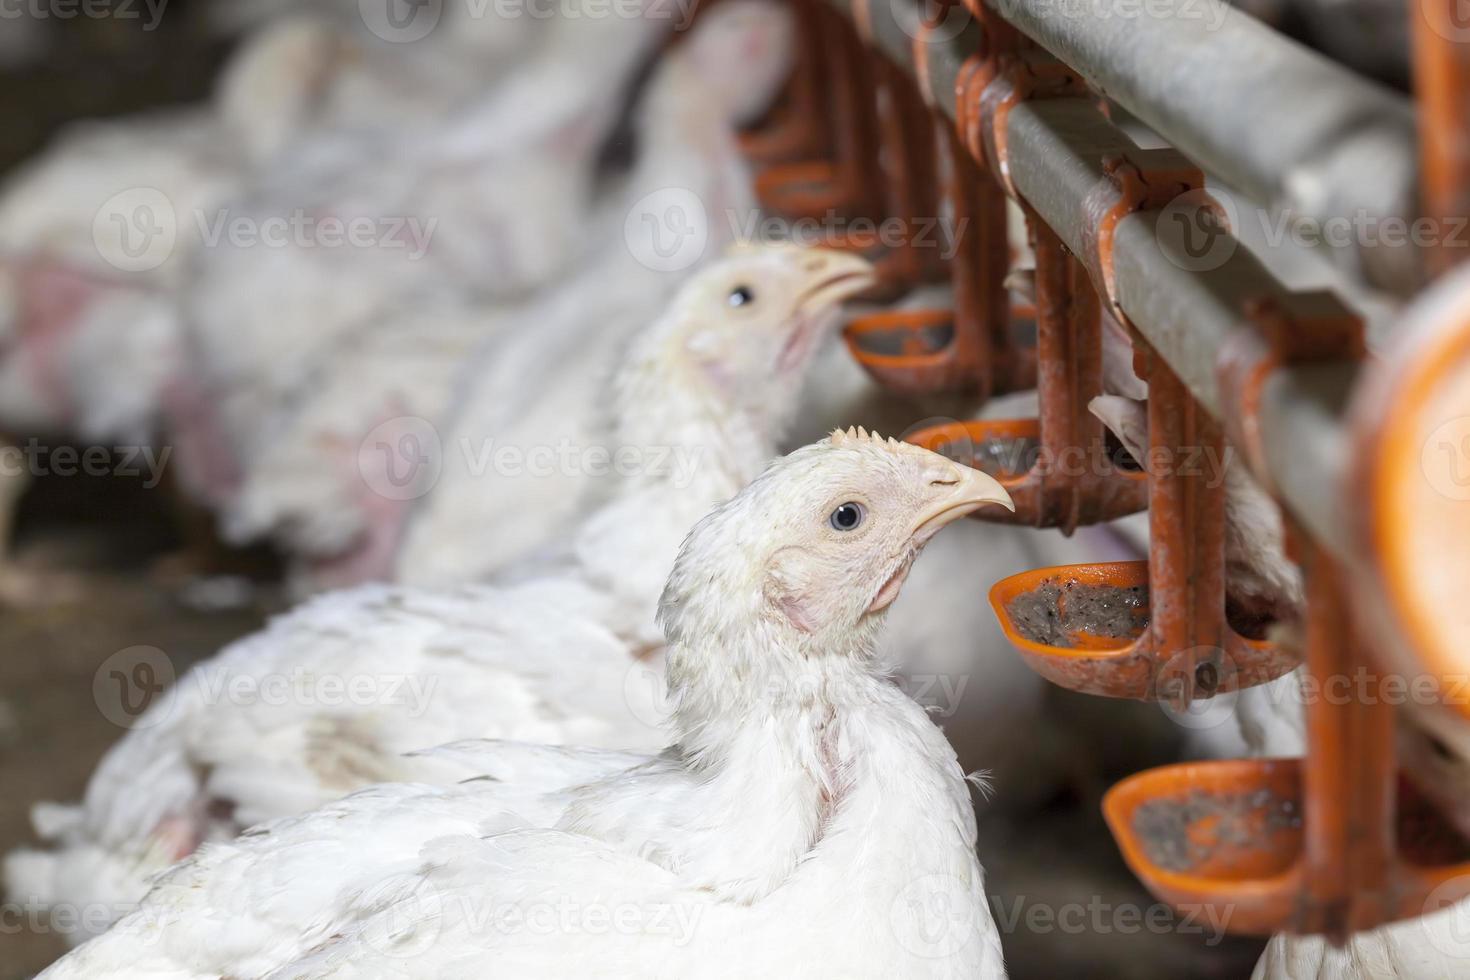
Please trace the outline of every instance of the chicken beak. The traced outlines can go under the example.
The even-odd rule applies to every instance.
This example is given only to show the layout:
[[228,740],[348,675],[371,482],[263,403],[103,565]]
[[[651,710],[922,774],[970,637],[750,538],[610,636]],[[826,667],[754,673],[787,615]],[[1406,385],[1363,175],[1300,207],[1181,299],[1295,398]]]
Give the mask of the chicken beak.
[[870,288],[877,280],[876,268],[869,262],[855,253],[819,248],[803,249],[799,256],[805,281],[795,303],[795,314],[787,325],[790,332],[777,358],[777,369],[784,373],[793,373],[810,363],[810,357],[826,330],[837,322],[836,307],[842,302]]
[[997,480],[982,471],[953,462],[931,478],[930,487],[935,497],[923,508],[918,516],[913,536],[915,543],[921,546],[945,526],[972,513],[987,505],[1000,505],[1013,512],[1015,508],[1009,493]]
[[867,611],[871,613],[887,608],[898,597],[916,556],[926,543],[945,526],[970,514],[986,505],[997,504],[1014,512],[1014,504],[1009,494],[1001,484],[984,472],[946,460],[942,466],[936,467],[928,473],[928,486],[932,498],[920,509],[911,538],[912,546],[872,600]]
[[806,279],[806,284],[797,301],[797,311],[809,317],[820,313],[872,287],[878,280],[876,268],[858,253],[822,248],[811,248],[803,251],[801,258]]

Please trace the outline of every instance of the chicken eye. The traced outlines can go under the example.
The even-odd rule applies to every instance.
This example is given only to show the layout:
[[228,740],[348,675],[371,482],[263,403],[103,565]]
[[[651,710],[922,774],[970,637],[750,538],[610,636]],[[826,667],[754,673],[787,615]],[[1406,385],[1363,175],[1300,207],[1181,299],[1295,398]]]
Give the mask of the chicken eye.
[[747,306],[755,301],[755,295],[753,290],[748,285],[740,285],[733,289],[729,294],[727,300],[729,306],[737,308]]
[[837,531],[853,531],[862,524],[866,515],[866,510],[861,504],[854,502],[847,502],[836,508],[829,517],[829,523]]

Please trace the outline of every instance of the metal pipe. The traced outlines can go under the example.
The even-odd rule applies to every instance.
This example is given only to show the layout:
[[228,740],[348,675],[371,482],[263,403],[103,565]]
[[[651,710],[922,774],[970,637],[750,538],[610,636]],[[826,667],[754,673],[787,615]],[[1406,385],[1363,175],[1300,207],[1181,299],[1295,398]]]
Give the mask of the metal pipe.
[[[1408,240],[1407,229],[1419,212],[1415,117],[1410,102],[1292,42],[1239,11],[1212,0],[1148,0],[1149,16],[1098,18],[1064,6],[1081,0],[1000,0],[993,8],[1218,178],[1266,205],[1273,228],[1283,221],[1344,219],[1371,230],[1332,252],[1350,274],[1372,286],[1406,297],[1424,283],[1423,254]],[[937,24],[925,27],[914,0],[828,0],[855,20],[869,44],[915,75],[937,108],[954,118],[954,82],[966,57],[982,49],[982,29],[961,7],[950,7]]]
[[[1273,219],[1413,220],[1418,215],[1418,167],[1413,109],[1409,101],[1303,47],[1221,0],[1151,0],[1146,4],[1120,4],[1112,16],[1095,16],[1091,0],[989,0],[988,7],[1084,76],[1096,89],[1117,102],[1209,173],[1267,206]],[[1422,282],[1422,254],[1408,242],[1383,233],[1363,237],[1335,254],[1348,259],[1348,271],[1366,282],[1399,295],[1410,295]]]

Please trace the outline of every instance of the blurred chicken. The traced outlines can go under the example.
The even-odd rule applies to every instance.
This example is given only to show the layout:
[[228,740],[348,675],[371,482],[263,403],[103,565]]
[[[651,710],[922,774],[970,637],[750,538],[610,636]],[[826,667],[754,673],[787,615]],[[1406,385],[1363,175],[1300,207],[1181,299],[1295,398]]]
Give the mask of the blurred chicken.
[[[661,18],[621,18],[606,21],[575,18],[550,26],[535,56],[473,106],[463,106],[407,139],[402,132],[333,132],[294,146],[290,160],[231,204],[230,214],[256,227],[299,227],[285,242],[225,241],[201,254],[184,303],[189,326],[191,390],[171,417],[185,446],[216,446],[215,460],[196,452],[181,453],[186,485],[206,504],[228,512],[244,478],[258,467],[279,470],[270,460],[280,428],[279,411],[320,399],[313,387],[329,380],[338,360],[372,324],[415,305],[471,304],[504,299],[542,283],[572,257],[589,202],[599,149],[618,118],[627,83],[669,24]],[[277,518],[256,503],[226,526],[239,536]],[[326,247],[318,238],[335,226],[360,229],[340,247]],[[557,84],[527,100],[524,82],[556,73]]]
[[[153,440],[162,406],[172,406],[176,419],[187,419],[198,404],[184,378],[186,358],[175,300],[192,255],[222,232],[223,203],[238,194],[246,181],[309,129],[376,129],[424,115],[444,100],[444,86],[404,76],[402,59],[343,40],[330,26],[308,18],[290,18],[247,41],[225,69],[213,104],[136,118],[74,124],[41,157],[10,176],[0,194],[0,425],[14,433],[140,445]],[[193,440],[204,459],[195,468],[212,473],[222,462],[217,449],[202,438]],[[489,69],[459,73],[455,82],[463,89],[491,78]],[[407,90],[416,96],[396,114],[391,109]],[[424,57],[422,62],[448,74],[444,60]],[[7,570],[0,570],[5,582],[25,585]],[[183,442],[202,424],[195,422],[182,431]],[[519,34],[523,26],[506,25],[505,34]]]
[[222,34],[230,35],[251,32],[291,14],[307,13],[328,19],[339,28],[351,28],[362,23],[358,0],[213,0],[208,11],[211,27]]
[[1322,937],[1279,934],[1270,941],[1253,974],[1251,980],[1442,980],[1463,975],[1470,946],[1465,934],[1465,922],[1470,919],[1470,902],[1463,901],[1446,907],[1427,907],[1425,916],[1352,935],[1343,947],[1335,947]]
[[[395,0],[372,4],[331,2],[284,5],[270,16],[238,17],[239,25],[255,25],[226,80],[218,108],[226,121],[240,120],[253,138],[249,148],[258,163],[268,161],[290,168],[301,164],[290,154],[305,154],[313,166],[372,146],[351,138],[388,133],[397,143],[412,143],[429,137],[447,121],[487,102],[486,96],[524,74],[545,74],[547,64],[562,64],[575,53],[586,54],[586,29],[565,19],[498,14],[498,7],[471,0],[408,7],[400,29],[434,26],[422,37],[409,41],[381,19]],[[376,155],[355,160],[359,166],[377,159]],[[248,4],[234,4],[232,8],[243,15]],[[273,73],[255,69],[274,64]],[[568,17],[580,13],[572,4]]]
[[428,420],[443,418],[452,408],[456,380],[489,333],[505,328],[485,307],[453,301],[425,302],[388,310],[361,331],[321,369],[321,377],[308,380],[300,397],[279,406],[257,426],[267,450],[243,475],[240,488],[220,517],[226,538],[243,542],[269,537],[289,557],[290,590],[297,595],[388,579],[404,525],[417,497],[431,486],[448,450]]
[[[262,450],[244,470],[244,482],[225,510],[225,529],[237,541],[269,535],[297,559],[292,575],[299,592],[392,578],[405,528],[415,508],[430,508],[441,538],[422,527],[412,541],[439,575],[409,574],[413,584],[445,585],[482,577],[499,565],[496,556],[516,557],[514,535],[554,535],[571,521],[582,489],[567,473],[567,486],[553,488],[557,474],[515,477],[481,471],[501,447],[530,452],[567,442],[580,450],[606,442],[599,397],[607,371],[632,331],[655,315],[679,277],[678,269],[648,269],[635,250],[650,232],[640,226],[629,239],[625,220],[645,195],[667,187],[708,189],[709,199],[748,200],[748,176],[734,156],[734,122],[761,108],[787,67],[788,15],[770,4],[738,2],[712,9],[686,41],[665,55],[643,92],[635,118],[636,161],[632,175],[606,192],[584,234],[589,257],[567,281],[550,285],[530,301],[509,306],[430,298],[394,302],[335,351],[283,406],[253,421]],[[388,499],[378,492],[395,457],[364,458],[362,446],[401,442],[383,435],[399,430],[426,447],[437,447],[434,466],[445,471],[432,485]],[[738,94],[727,81],[738,68],[745,71]],[[704,254],[717,254],[723,235],[712,235]],[[439,494],[452,494],[459,509],[442,508]],[[481,529],[470,542],[461,531],[466,525]]]
[[287,138],[288,127],[323,123],[320,114],[308,119],[307,110],[334,78],[340,81],[344,60],[334,57],[336,41],[317,23],[294,20],[246,44],[225,69],[214,104],[140,117],[74,124],[41,156],[8,177],[0,198],[0,422],[12,430],[144,441],[153,434],[159,407],[181,368],[179,329],[172,296],[187,278],[190,254],[209,243],[219,207],[239,190],[250,174],[266,164]]
[[[235,190],[253,164],[261,126],[272,126],[315,82],[316,69],[271,46],[247,46],[227,71],[216,106],[120,120],[73,125],[40,157],[10,175],[0,193],[0,427],[15,436],[70,437],[106,445],[149,446],[155,435],[161,405],[174,397],[184,360],[179,320],[173,302],[189,253],[201,246],[200,218]],[[8,565],[0,570],[5,598],[55,593],[50,586],[26,588],[23,575]],[[5,504],[19,498],[28,474],[6,471]],[[253,91],[252,113],[224,111],[243,89]]]
[[75,126],[45,154],[10,177],[0,198],[0,326],[5,340],[0,368],[0,416],[10,428],[33,432],[79,431],[86,436],[143,438],[150,432],[161,391],[176,368],[177,326],[166,295],[178,281],[184,253],[196,243],[194,216],[231,190],[241,174],[235,156],[240,142],[214,124],[207,112],[189,112]]
[[[137,913],[41,975],[46,980],[87,977],[334,976],[530,976],[549,978],[674,976],[707,980],[752,976],[998,980],[1005,975],[999,937],[984,891],[969,788],[948,744],[922,711],[890,683],[874,651],[883,612],[898,594],[915,556],[942,527],[985,505],[1011,503],[994,479],[919,448],[850,431],[792,454],[695,527],[682,547],[661,602],[660,621],[668,639],[674,744],[661,755],[635,761],[573,751],[525,758],[535,781],[530,790],[499,778],[443,788],[386,785],[207,850],[164,876]],[[531,909],[552,899],[579,908],[677,909],[691,916],[678,938],[661,929],[488,928],[472,908]],[[491,746],[485,753],[525,757],[526,748]]]
[[[580,468],[559,467],[533,478],[503,475],[482,466],[481,454],[490,447],[532,452],[565,445],[581,450],[606,440],[600,381],[630,335],[662,305],[683,272],[718,254],[728,242],[743,237],[757,214],[750,175],[733,137],[734,127],[763,113],[789,70],[793,36],[788,11],[774,3],[744,2],[719,4],[704,14],[692,34],[661,61],[640,103],[636,133],[637,158],[631,172],[604,199],[588,230],[589,259],[561,284],[509,315],[517,330],[500,329],[461,377],[458,406],[444,432],[445,445],[452,447],[437,485],[414,509],[394,571],[396,581],[436,586],[481,579],[511,562],[536,552],[573,518],[579,501],[599,479]],[[478,529],[472,541],[461,532],[466,526]]]
[[[78,430],[87,439],[121,434],[139,440],[151,433],[162,389],[179,369],[172,296],[187,279],[190,255],[213,241],[221,207],[293,136],[310,126],[340,126],[317,106],[325,91],[362,70],[335,48],[338,43],[319,23],[294,19],[248,42],[225,68],[214,103],[197,108],[73,125],[43,154],[10,176],[0,194],[0,328],[5,350],[0,418],[14,430]],[[382,66],[376,83],[383,88],[402,85],[390,66]]]
[[472,72],[485,68],[471,61],[511,56],[524,47],[528,35],[554,18],[534,15],[530,8],[523,9],[477,0],[432,0],[426,3],[405,3],[395,8],[395,0],[214,0],[209,11],[209,21],[216,32],[227,35],[247,34],[271,27],[294,16],[306,15],[330,25],[334,33],[354,41],[375,40],[389,43],[412,55],[417,48],[438,60],[459,61],[455,68]]
[[[433,593],[368,587],[320,598],[191,671],[101,763],[81,807],[42,806],[36,828],[59,852],[15,854],[5,864],[11,895],[44,904],[84,901],[111,908],[137,900],[149,876],[208,840],[231,837],[246,825],[308,809],[373,782],[421,776],[403,753],[449,740],[489,736],[626,748],[657,747],[662,713],[652,691],[628,684],[637,658],[657,649],[663,640],[653,620],[658,594],[684,535],[696,519],[760,472],[788,427],[816,341],[835,321],[837,303],[871,285],[873,268],[855,255],[771,245],[744,250],[691,279],[664,315],[634,342],[614,383],[614,450],[637,453],[638,464],[607,502],[589,512],[554,563],[515,582]],[[316,678],[336,678],[353,690],[371,686],[371,698],[329,700],[312,696]],[[284,678],[292,685],[284,698],[268,694]],[[243,681],[252,694],[230,698]]]
[[[340,25],[310,15],[282,18],[248,38],[224,70],[214,103],[194,109],[74,126],[41,157],[10,178],[0,198],[0,426],[17,435],[62,435],[87,441],[139,445],[154,439],[161,412],[173,419],[178,461],[195,485],[227,484],[238,477],[239,461],[219,444],[212,400],[200,386],[178,311],[179,288],[190,279],[200,251],[217,251],[234,243],[244,188],[289,178],[262,176],[320,165],[320,158],[360,151],[383,139],[417,143],[415,133],[475,104],[521,56],[560,61],[586,46],[583,29],[523,16],[507,20],[468,7],[447,13],[431,44],[394,45],[365,29],[343,35]],[[258,225],[247,247],[269,252],[273,244]],[[547,45],[526,44],[534,31]]]

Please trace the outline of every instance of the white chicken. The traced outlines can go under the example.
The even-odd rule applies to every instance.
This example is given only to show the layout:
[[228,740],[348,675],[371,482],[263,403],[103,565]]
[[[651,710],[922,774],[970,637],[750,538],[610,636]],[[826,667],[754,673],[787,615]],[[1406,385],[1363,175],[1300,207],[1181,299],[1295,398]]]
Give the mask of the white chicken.
[[[44,155],[11,179],[0,202],[0,398],[0,426],[14,434],[63,434],[133,445],[150,442],[162,407],[172,421],[177,463],[194,486],[232,485],[241,463],[220,444],[214,399],[199,384],[181,330],[175,294],[202,250],[217,251],[234,242],[241,189],[263,172],[291,172],[363,148],[390,131],[404,143],[423,143],[411,134],[437,125],[452,135],[455,154],[464,155],[473,120],[444,122],[474,103],[523,56],[541,76],[589,50],[588,26],[527,17],[497,18],[494,10],[446,9],[443,28],[424,44],[395,45],[362,29],[345,37],[332,23],[311,17],[284,18],[249,39],[226,67],[214,103],[197,109],[75,127]],[[509,108],[487,118],[507,141],[517,139],[508,122],[534,118],[512,96]],[[610,45],[624,61],[637,59],[637,45]],[[250,240],[260,251],[271,251],[260,227]],[[427,234],[419,227],[398,236],[416,241]],[[545,44],[526,44],[533,26]],[[439,161],[445,167],[462,167],[458,157]],[[662,29],[655,25],[638,28],[640,37]],[[581,71],[609,62],[606,54]],[[429,209],[451,210],[444,200]]]
[[[582,489],[571,472],[514,477],[487,471],[493,452],[506,446],[524,453],[566,442],[582,450],[607,438],[598,416],[606,372],[633,331],[657,314],[679,277],[678,269],[648,269],[633,252],[646,229],[629,241],[624,219],[645,195],[666,187],[699,188],[749,207],[749,177],[734,155],[733,124],[763,106],[783,76],[789,54],[787,13],[778,7],[746,0],[712,9],[685,42],[665,55],[649,81],[637,112],[638,161],[628,181],[609,192],[586,235],[589,258],[567,281],[543,289],[534,300],[508,307],[445,299],[394,304],[337,351],[300,393],[256,426],[265,449],[245,472],[242,486],[225,511],[225,528],[233,540],[270,535],[296,558],[293,577],[300,592],[390,579],[428,586],[480,579],[517,555],[516,541],[542,542],[570,522]],[[358,447],[400,426],[422,445],[438,444],[443,471],[425,492],[378,494],[393,456],[364,460]],[[421,512],[409,541],[412,559],[399,563],[400,545],[412,515]],[[718,254],[722,236],[712,235],[705,254]],[[738,92],[728,81],[738,69],[745,72]],[[470,542],[461,531],[467,524],[481,529]]]
[[770,460],[791,418],[816,339],[835,321],[837,303],[872,284],[872,266],[851,254],[773,245],[745,249],[694,277],[630,349],[615,385],[614,459],[634,458],[617,492],[582,521],[558,559],[515,583],[431,592],[369,587],[319,598],[191,671],[101,763],[81,807],[40,806],[36,826],[58,851],[12,855],[5,864],[10,893],[44,905],[64,901],[116,909],[139,898],[150,875],[210,839],[228,838],[247,825],[302,811],[374,782],[417,777],[415,765],[401,754],[452,739],[487,736],[639,749],[660,744],[661,709],[633,658],[657,650],[656,599],[683,536],[702,513],[731,496]]
[[275,144],[285,139],[281,120],[304,122],[305,111],[352,59],[333,59],[334,38],[315,22],[295,19],[245,44],[226,67],[214,102],[197,108],[72,125],[46,152],[8,177],[0,201],[0,324],[6,344],[0,416],[9,427],[34,431],[76,430],[88,438],[121,434],[140,440],[151,432],[161,391],[178,367],[179,354],[162,348],[176,343],[170,296],[186,278],[189,254],[207,242],[206,226],[216,205],[236,194],[249,174],[266,164]]
[[[139,910],[41,975],[43,979],[242,976],[467,978],[484,976],[733,978],[752,976],[997,980],[1005,975],[999,937],[985,897],[968,785],[940,731],[890,681],[874,653],[883,610],[896,598],[917,552],[945,525],[989,503],[1010,506],[1006,492],[990,477],[919,448],[852,431],[789,455],[693,529],[679,555],[661,601],[660,619],[668,639],[674,743],[662,755],[639,760],[491,744],[477,752],[500,777],[448,787],[386,785],[206,849],[162,878]],[[501,753],[532,775],[530,788],[506,778]],[[542,921],[558,907],[573,917]]]
[[[427,3],[405,2],[398,6],[398,0],[215,0],[208,11],[210,24],[218,34],[232,35],[259,32],[291,17],[304,14],[329,24],[335,33],[355,41],[370,38],[392,45],[415,59],[420,51],[441,61],[455,62],[454,69],[472,73],[486,68],[482,61],[511,55],[524,46],[528,34],[552,20],[555,12],[576,8],[565,6],[538,8],[534,11],[483,0],[433,0]],[[473,64],[470,58],[478,58],[482,64]]]
[[144,439],[150,434],[158,404],[177,367],[177,325],[167,300],[191,241],[192,215],[231,190],[240,173],[230,153],[235,144],[216,128],[206,113],[189,112],[154,118],[90,124],[74,128],[46,153],[11,178],[0,198],[0,293],[6,300],[0,319],[7,347],[0,368],[0,415],[10,429],[45,433],[74,430],[90,438]]

